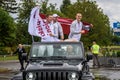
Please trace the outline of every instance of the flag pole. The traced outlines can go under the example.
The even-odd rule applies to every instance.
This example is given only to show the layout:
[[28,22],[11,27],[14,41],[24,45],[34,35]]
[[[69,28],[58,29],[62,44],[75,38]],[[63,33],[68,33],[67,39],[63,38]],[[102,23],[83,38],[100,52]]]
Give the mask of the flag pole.
[[32,34],[32,42],[36,42],[34,40],[34,36]]

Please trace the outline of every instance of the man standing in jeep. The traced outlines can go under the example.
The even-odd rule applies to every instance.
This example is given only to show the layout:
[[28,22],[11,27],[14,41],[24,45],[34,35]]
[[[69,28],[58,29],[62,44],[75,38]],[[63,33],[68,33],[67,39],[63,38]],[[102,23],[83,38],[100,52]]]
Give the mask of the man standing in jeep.
[[58,38],[59,40],[59,35],[61,40],[64,40],[64,36],[62,26],[61,25],[57,20],[59,16],[57,14],[53,14],[53,22],[54,28],[54,32],[56,36],[56,38]]
[[83,32],[84,34],[84,30],[82,30],[83,23],[81,22],[82,16],[82,14],[81,13],[77,13],[76,16],[76,20],[73,21],[70,27],[70,31],[69,38],[70,39],[74,41],[80,41],[81,35]]

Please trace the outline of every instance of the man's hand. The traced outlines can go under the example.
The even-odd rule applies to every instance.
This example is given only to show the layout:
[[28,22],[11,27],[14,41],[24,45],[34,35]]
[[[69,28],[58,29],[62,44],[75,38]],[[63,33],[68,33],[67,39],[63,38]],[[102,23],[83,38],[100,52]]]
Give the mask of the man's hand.
[[55,36],[51,33],[48,35],[53,36]]
[[61,37],[61,40],[64,40],[64,35],[59,37]]
[[91,27],[93,27],[93,24],[90,24]]
[[81,30],[80,34],[86,33],[85,32],[85,30]]

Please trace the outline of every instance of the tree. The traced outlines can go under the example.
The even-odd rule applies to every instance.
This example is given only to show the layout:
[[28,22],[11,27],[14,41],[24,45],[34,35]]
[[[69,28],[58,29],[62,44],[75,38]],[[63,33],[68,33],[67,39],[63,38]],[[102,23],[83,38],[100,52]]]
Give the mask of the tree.
[[42,2],[41,7],[40,13],[47,14],[52,14],[56,13],[61,16],[65,16],[65,15],[61,13],[61,12],[56,9],[56,4],[57,6],[56,2],[55,4],[50,3],[48,7],[48,0],[44,0],[46,1]]
[[13,19],[7,12],[0,8],[0,46],[10,46],[14,44],[14,41],[16,37],[15,33],[16,29],[16,27]]
[[[109,21],[109,20],[108,16],[104,14],[101,8],[99,8],[95,1],[83,0],[78,0],[76,3],[72,4],[67,7],[67,10],[65,15],[70,18],[75,19],[75,16],[77,12],[82,13],[83,17],[82,21],[85,21],[93,24],[94,26],[88,34],[82,35],[82,39],[81,39],[84,43],[87,47],[88,46],[92,44],[90,43],[94,40],[95,40],[101,45],[107,45],[111,44],[111,40],[112,36],[111,38],[112,35],[110,26]],[[65,11],[64,9],[63,13]]]
[[42,2],[41,9],[41,13],[47,14],[50,10],[51,9],[47,7],[48,1],[49,0],[45,0],[47,1]]
[[17,38],[16,39],[17,43],[20,43],[27,44],[31,43],[31,39],[32,41],[31,37],[28,32],[28,23],[30,15],[30,13],[32,9],[35,5],[35,3],[31,0],[24,0],[22,4],[21,4],[19,9],[18,10],[19,13],[17,23],[18,21],[17,28]]
[[70,0],[63,0],[63,4],[61,5],[60,10],[63,14],[67,15],[67,10],[69,5],[71,5],[71,4]]
[[119,37],[115,35],[115,36],[112,37],[112,40],[113,44],[118,45],[120,45],[120,37]]
[[17,13],[17,7],[18,9],[17,5],[16,0],[0,0],[0,7],[4,9],[6,11],[12,13]]

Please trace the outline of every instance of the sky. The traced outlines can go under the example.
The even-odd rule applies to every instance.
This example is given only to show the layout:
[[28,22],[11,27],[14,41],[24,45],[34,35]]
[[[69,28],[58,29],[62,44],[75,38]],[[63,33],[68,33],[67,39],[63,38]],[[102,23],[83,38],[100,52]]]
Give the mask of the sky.
[[[120,0],[93,0],[91,1],[96,1],[98,6],[103,9],[104,14],[108,15],[109,19],[110,19],[110,26],[112,27],[113,26],[113,22],[117,22],[120,21]],[[57,3],[57,8],[60,8],[58,7],[62,4],[62,0],[49,0],[49,3]],[[78,0],[71,0],[72,3],[76,2]]]
[[104,14],[108,15],[108,18],[109,16],[111,26],[114,26],[112,25],[114,21],[115,22],[116,22],[120,21],[120,7],[119,3],[120,5],[120,0],[96,0],[98,5],[99,5],[99,8],[100,6],[103,10]]

